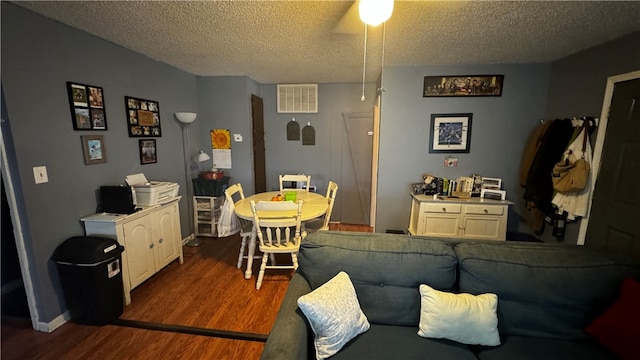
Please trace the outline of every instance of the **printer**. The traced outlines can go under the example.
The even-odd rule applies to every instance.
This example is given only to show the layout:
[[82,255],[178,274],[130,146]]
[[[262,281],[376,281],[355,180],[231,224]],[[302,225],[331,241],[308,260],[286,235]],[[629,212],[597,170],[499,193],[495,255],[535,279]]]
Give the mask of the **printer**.
[[139,173],[126,176],[126,183],[130,186],[132,191],[134,204],[137,206],[151,206],[168,202],[174,199],[178,194],[179,188],[179,184],[172,182],[150,181],[142,173]]

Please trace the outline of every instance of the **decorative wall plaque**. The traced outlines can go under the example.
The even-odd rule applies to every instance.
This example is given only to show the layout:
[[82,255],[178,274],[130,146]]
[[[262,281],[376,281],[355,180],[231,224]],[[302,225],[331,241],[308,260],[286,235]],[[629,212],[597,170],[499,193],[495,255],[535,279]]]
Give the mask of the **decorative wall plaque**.
[[315,145],[315,129],[308,123],[302,130],[302,145]]

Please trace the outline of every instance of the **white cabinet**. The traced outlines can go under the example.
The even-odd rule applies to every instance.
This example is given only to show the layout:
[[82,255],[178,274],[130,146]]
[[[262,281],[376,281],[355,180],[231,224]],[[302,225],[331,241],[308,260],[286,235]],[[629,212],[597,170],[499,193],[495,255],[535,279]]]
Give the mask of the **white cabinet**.
[[462,199],[435,199],[431,196],[412,194],[411,213],[408,232],[413,235],[422,235],[440,237],[451,237],[484,240],[505,240],[508,212],[508,206],[513,203],[506,201],[502,201],[478,198]]
[[126,303],[131,303],[130,291],[177,258],[183,264],[183,257],[178,205],[179,197],[175,200],[162,205],[147,207],[135,213],[127,215],[102,213],[89,216],[82,219],[86,235],[106,236],[116,239],[125,249],[122,255],[123,284]]
[[213,237],[217,236],[217,226],[220,216],[220,209],[224,201],[224,197],[194,196],[193,206],[195,227],[195,236],[206,236]]

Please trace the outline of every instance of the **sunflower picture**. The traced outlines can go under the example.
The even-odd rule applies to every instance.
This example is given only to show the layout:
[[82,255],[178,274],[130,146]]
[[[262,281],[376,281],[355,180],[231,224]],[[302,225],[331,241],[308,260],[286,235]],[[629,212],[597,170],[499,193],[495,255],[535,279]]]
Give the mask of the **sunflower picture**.
[[212,148],[215,149],[231,149],[230,131],[226,129],[215,129],[210,132]]

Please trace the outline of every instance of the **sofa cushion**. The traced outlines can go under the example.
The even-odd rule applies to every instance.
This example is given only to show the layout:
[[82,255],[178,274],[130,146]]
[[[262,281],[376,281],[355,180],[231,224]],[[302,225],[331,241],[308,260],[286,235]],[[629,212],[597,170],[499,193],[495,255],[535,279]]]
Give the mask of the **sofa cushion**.
[[585,330],[591,337],[624,360],[635,360],[640,359],[640,343],[638,342],[640,335],[640,283],[628,277],[624,281],[618,301],[603,314],[593,321]]
[[321,360],[326,359],[339,351],[345,344],[356,336],[368,330],[370,326],[365,315],[360,308],[354,288],[348,275],[341,271],[333,278],[313,291],[300,297],[297,302],[300,308],[307,318],[314,333],[314,344],[316,351],[316,359]]
[[538,360],[542,359],[547,360],[565,360],[569,359],[592,360],[612,360],[617,359],[614,355],[594,342],[586,340],[565,340],[535,337],[513,336],[507,336],[502,338],[502,344],[497,347],[481,347],[475,350],[479,360]]
[[497,326],[498,322],[496,312],[498,302],[496,294],[482,294],[478,295],[464,294],[456,294],[435,290],[424,284],[419,287],[421,298],[421,309],[418,335],[427,338],[444,338],[466,344],[473,344],[491,346],[500,345],[500,340]]
[[415,359],[460,360],[475,360],[476,358],[466,345],[449,340],[427,339],[420,337],[416,334],[418,327],[410,327],[372,324],[370,330],[362,334],[348,344],[330,360],[355,359],[394,359],[411,360]]
[[440,240],[404,235],[323,231],[308,235],[302,243],[298,257],[300,266],[297,271],[305,277],[314,290],[341,271],[348,273],[355,287],[359,302],[370,323],[416,326],[419,321],[420,299],[418,288],[419,284],[426,284],[438,290],[453,290],[456,280],[456,267],[457,263],[453,249],[447,243]]
[[490,292],[497,294],[499,300],[498,313],[498,327],[501,335],[519,335],[569,339],[583,339],[587,337],[583,330],[592,320],[612,304],[625,277],[634,273],[636,277],[640,272],[638,263],[578,246],[564,246],[541,244],[514,244],[462,243],[455,246],[460,268],[459,291],[474,294]]

